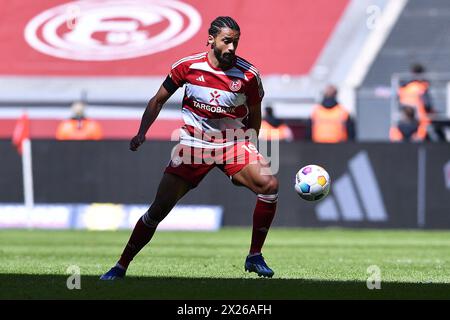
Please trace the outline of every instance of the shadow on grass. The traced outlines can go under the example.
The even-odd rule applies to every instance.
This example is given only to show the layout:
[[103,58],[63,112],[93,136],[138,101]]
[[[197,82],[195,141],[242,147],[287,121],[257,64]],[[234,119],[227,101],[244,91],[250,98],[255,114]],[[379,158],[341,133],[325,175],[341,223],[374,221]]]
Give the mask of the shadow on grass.
[[231,300],[242,299],[280,300],[303,299],[450,299],[450,284],[438,283],[397,283],[381,282],[381,290],[368,290],[365,282],[357,281],[329,281],[306,279],[267,279],[181,278],[143,277],[129,277],[124,280],[110,282],[106,281],[100,281],[97,276],[81,276],[81,289],[69,290],[66,285],[69,275],[42,275],[0,274],[0,281],[1,286],[0,299],[156,299],[160,300],[173,299]]

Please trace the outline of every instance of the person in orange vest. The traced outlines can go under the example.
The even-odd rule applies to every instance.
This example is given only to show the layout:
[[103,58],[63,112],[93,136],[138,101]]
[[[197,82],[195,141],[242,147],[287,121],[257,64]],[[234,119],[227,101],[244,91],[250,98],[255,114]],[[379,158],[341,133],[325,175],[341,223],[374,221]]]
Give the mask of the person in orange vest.
[[429,82],[422,77],[425,72],[425,68],[420,64],[413,64],[410,69],[412,75],[412,79],[401,84],[398,90],[398,99],[400,107],[413,107],[415,110],[419,124],[417,132],[417,139],[422,140],[427,140],[427,133],[430,129],[431,121],[429,116],[433,111],[432,100],[429,91]]
[[265,116],[261,123],[261,126],[259,134],[259,138],[262,140],[270,141],[270,140],[291,141],[293,140],[293,133],[289,126],[280,119],[276,117],[273,113],[273,109],[270,105],[265,108]]
[[394,142],[407,141],[420,141],[418,134],[419,123],[416,117],[415,113],[415,109],[416,108],[412,107],[405,106],[401,108],[402,116],[396,126],[390,129],[390,140]]
[[353,140],[355,136],[354,124],[348,111],[344,107],[340,105],[337,99],[338,90],[335,86],[329,85],[325,90],[322,102],[314,107],[309,122],[308,120],[306,138],[317,143],[338,143]]
[[72,104],[72,108],[73,116],[71,119],[64,120],[58,125],[56,133],[56,140],[100,140],[103,138],[103,134],[101,126],[98,122],[92,119],[86,118],[84,113],[85,105],[82,101],[77,101]]

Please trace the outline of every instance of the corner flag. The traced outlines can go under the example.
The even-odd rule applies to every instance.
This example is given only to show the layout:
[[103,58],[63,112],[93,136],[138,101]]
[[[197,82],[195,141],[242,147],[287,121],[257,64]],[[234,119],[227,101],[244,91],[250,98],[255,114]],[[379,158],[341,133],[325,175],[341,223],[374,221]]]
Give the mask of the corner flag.
[[22,154],[23,148],[22,150],[23,141],[29,139],[30,133],[29,126],[30,128],[28,115],[25,111],[17,122],[14,129],[12,137],[12,142],[15,146],[19,154],[22,155]]

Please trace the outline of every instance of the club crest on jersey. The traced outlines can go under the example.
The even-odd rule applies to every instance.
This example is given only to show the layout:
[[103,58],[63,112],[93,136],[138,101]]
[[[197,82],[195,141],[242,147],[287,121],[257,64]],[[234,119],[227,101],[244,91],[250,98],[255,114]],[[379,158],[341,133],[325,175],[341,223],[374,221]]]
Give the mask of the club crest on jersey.
[[242,85],[242,83],[240,79],[234,79],[236,80],[232,80],[229,84],[229,88],[234,92],[239,91]]

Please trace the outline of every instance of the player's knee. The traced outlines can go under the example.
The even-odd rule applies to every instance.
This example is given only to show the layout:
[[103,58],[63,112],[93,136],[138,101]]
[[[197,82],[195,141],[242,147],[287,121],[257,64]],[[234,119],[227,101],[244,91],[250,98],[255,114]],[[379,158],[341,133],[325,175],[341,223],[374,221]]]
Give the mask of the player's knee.
[[278,192],[278,179],[276,177],[272,176],[269,183],[268,184],[266,192],[268,192],[265,194],[277,194]]
[[264,179],[260,185],[258,187],[257,193],[260,194],[268,195],[273,194],[277,194],[278,192],[278,182],[277,178],[273,176],[270,176],[266,178],[268,179]]

